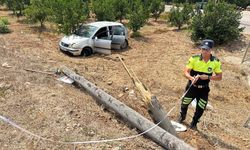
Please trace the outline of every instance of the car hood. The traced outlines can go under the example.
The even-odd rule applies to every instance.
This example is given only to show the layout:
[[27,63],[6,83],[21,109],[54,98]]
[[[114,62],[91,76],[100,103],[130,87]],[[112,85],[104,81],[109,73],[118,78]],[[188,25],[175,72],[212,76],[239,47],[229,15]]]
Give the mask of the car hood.
[[61,42],[67,43],[68,44],[77,43],[85,41],[87,41],[89,38],[82,37],[74,34],[73,35],[65,36],[62,38]]

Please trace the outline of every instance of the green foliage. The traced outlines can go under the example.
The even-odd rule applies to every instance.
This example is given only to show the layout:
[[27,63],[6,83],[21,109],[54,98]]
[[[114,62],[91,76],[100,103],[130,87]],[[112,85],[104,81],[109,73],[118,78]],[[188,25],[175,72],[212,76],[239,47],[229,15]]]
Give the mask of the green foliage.
[[164,12],[165,8],[165,2],[164,4],[163,0],[153,0],[150,6],[150,11],[152,14],[152,15],[155,19],[156,22],[157,20],[160,16],[161,13]]
[[118,12],[115,12],[115,6],[114,8],[115,4],[114,6],[115,1],[113,0],[92,0],[92,8],[94,13],[95,13],[97,20],[102,21],[115,21],[116,17],[116,15],[114,15]]
[[6,4],[6,0],[0,0],[0,5],[2,5]]
[[232,40],[237,39],[240,37],[240,32],[242,32],[243,28],[239,28],[241,16],[241,13],[235,9],[235,6],[227,3],[225,2],[219,2],[215,4],[214,2],[210,1],[206,6],[202,15],[202,13],[198,13],[193,19],[193,21],[191,25],[191,33],[192,31],[191,38],[194,42],[195,41],[201,40],[206,38],[213,39],[217,44],[221,44]]
[[7,6],[10,10],[12,10],[14,15],[19,16],[23,15],[23,12],[25,8],[29,5],[30,5],[30,0],[6,0],[5,2]]
[[228,2],[232,4],[236,4],[236,5],[241,7],[244,8],[246,8],[249,4],[250,6],[250,0],[227,0]]
[[165,3],[169,4],[169,3],[173,1],[171,0],[164,0]]
[[141,3],[143,7],[144,11],[143,12],[146,19],[146,23],[150,17],[151,11],[150,10],[151,4],[152,4],[154,0],[141,0]]
[[131,34],[131,38],[141,37],[142,35],[141,36],[140,32],[134,32]]
[[50,14],[49,3],[50,5],[50,0],[31,0],[31,5],[26,8],[25,11],[25,15],[28,20],[33,23],[35,23],[40,22],[40,26],[43,27],[44,27],[44,23]]
[[141,1],[142,0],[135,0],[130,2],[130,13],[128,15],[129,22],[128,25],[130,29],[132,29],[133,32],[137,32],[141,27],[143,27],[146,22],[148,18],[148,10],[146,9],[145,8]]
[[0,17],[0,19],[5,25],[9,25],[10,24],[7,18],[3,17]]
[[0,33],[9,33],[10,31],[10,29],[8,27],[9,22],[8,21],[6,18],[0,18]]
[[185,24],[189,24],[189,22],[192,17],[194,13],[193,10],[192,5],[185,3],[182,9],[181,9],[179,5],[176,5],[176,7],[172,7],[169,14],[168,21],[172,26],[175,26],[179,28],[177,29],[181,29],[181,27]]
[[69,0],[71,1],[65,0],[55,0],[50,2],[50,10],[51,8],[52,15],[50,18],[51,21],[57,24],[58,28],[58,31],[67,35],[71,33],[80,26],[81,23],[87,19],[88,14],[86,14],[86,12],[88,4],[87,2],[83,2],[83,0]]
[[185,3],[187,1],[185,0],[173,0],[173,3]]
[[127,15],[129,10],[128,7],[128,0],[114,0],[114,9],[115,19],[119,19],[121,23],[122,21],[122,19],[124,19],[126,15]]
[[160,15],[160,19],[164,20],[168,20],[169,14],[169,12],[165,12]]

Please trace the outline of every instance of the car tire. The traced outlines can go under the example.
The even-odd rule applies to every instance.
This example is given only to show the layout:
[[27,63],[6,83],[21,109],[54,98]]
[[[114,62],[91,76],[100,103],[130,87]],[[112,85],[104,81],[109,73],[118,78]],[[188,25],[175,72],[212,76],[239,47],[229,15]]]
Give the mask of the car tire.
[[87,47],[88,48],[83,48],[82,53],[81,51],[81,55],[86,57],[91,55],[93,52],[91,48]]
[[121,49],[127,49],[128,47],[128,41],[126,39],[125,42],[121,44]]

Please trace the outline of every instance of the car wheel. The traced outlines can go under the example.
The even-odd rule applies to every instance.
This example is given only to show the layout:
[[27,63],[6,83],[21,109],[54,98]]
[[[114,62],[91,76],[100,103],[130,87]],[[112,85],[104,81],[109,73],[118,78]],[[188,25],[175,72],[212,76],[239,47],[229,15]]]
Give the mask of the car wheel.
[[127,49],[128,47],[128,41],[126,39],[125,42],[121,44],[121,49]]
[[92,49],[87,47],[88,48],[84,48],[81,53],[82,56],[89,56],[93,53]]

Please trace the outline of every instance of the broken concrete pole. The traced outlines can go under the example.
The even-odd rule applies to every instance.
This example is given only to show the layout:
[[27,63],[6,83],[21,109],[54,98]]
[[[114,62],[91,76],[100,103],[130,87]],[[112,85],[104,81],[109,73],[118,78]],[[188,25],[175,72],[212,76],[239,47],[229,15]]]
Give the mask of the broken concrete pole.
[[162,107],[158,101],[156,97],[157,96],[152,96],[151,101],[152,102],[148,103],[149,113],[153,119],[156,123],[161,121],[162,122],[158,125],[173,135],[177,137],[177,135],[176,131],[169,120],[165,115],[167,114],[162,108]]
[[[81,76],[76,74],[76,73],[65,67],[61,67],[61,71],[67,76],[75,81],[79,86],[83,88],[90,94],[94,97],[95,97],[98,102],[102,104],[109,110],[113,111],[117,114],[122,118],[128,122],[128,123],[142,132],[143,132],[156,125],[132,109],[105,92]],[[157,126],[145,134],[148,137],[163,147],[167,149],[188,150],[194,149],[182,140],[172,135],[164,130],[160,127]]]

